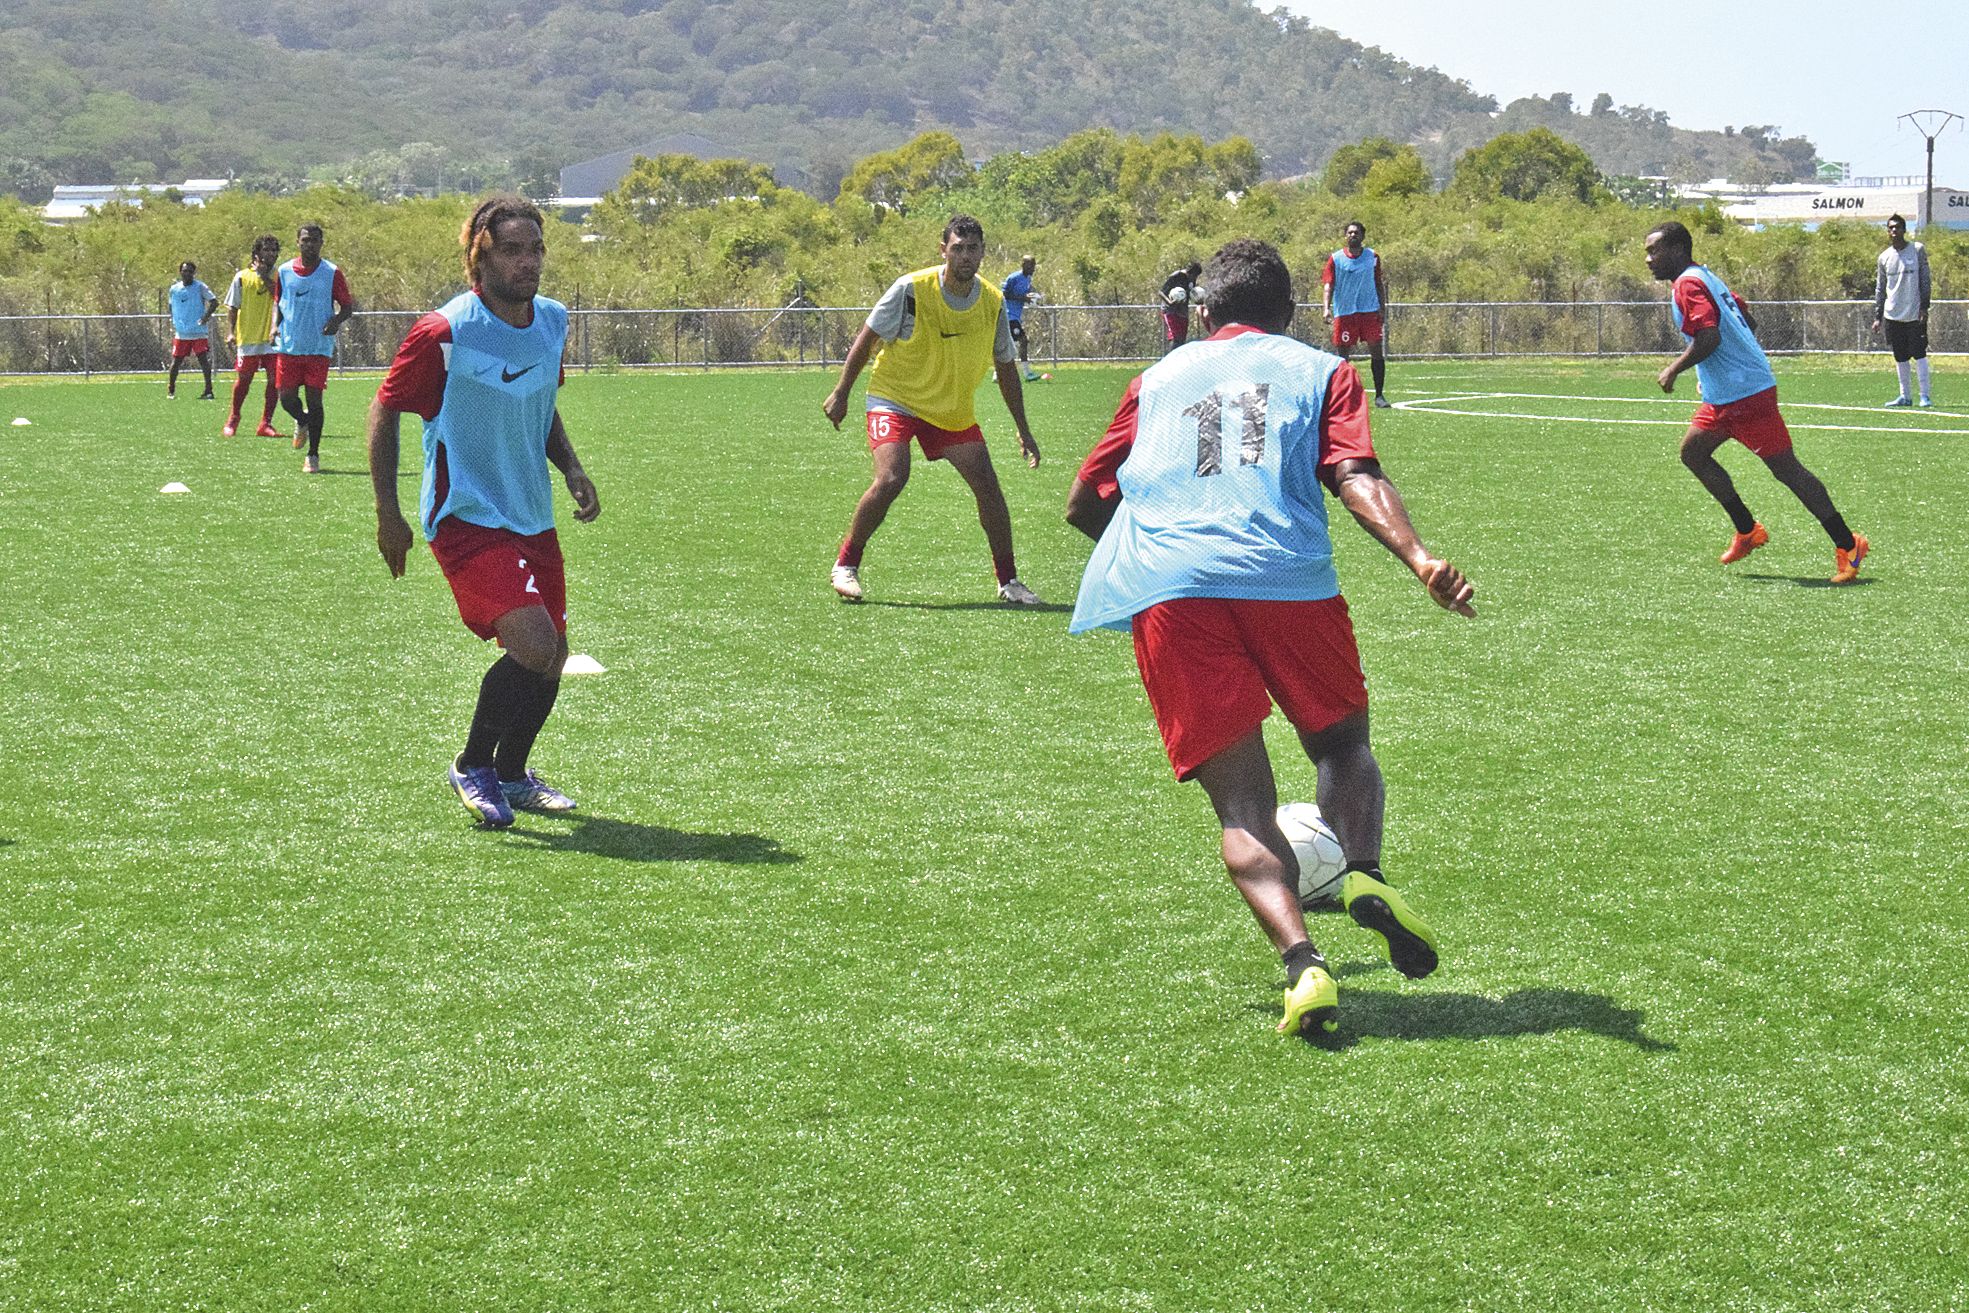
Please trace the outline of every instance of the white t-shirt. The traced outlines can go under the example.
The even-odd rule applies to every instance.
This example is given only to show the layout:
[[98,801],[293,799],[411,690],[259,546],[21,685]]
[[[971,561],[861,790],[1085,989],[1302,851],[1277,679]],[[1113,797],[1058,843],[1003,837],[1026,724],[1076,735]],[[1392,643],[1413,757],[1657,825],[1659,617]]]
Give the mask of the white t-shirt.
[[[872,309],[865,326],[887,341],[907,340],[914,332],[915,316],[909,312],[909,299],[913,283],[910,275],[904,275],[891,284]],[[1018,357],[1002,304],[997,320],[994,347],[994,359],[999,363],[1010,363]],[[962,297],[952,295],[939,278],[939,287],[947,306],[958,312],[967,311],[976,304],[983,286],[982,280],[974,278],[971,293]],[[872,392],[865,394],[868,411],[900,414],[914,418],[915,414],[902,404]]]
[[1912,322],[1920,319],[1929,288],[1929,271],[1924,245],[1919,242],[1909,242],[1899,251],[1890,245],[1878,256],[1875,297],[1876,310],[1884,319],[1900,322]]

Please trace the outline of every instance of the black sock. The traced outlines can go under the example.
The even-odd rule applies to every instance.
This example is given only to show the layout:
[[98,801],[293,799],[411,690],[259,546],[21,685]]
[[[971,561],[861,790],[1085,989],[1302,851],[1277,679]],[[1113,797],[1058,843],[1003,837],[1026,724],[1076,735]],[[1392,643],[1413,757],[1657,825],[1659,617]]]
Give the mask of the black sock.
[[1836,548],[1850,552],[1856,547],[1856,541],[1852,532],[1840,513],[1835,508],[1827,516],[1821,517],[1820,521]]
[[539,681],[539,676],[507,655],[503,655],[484,675],[467,742],[459,760],[462,767],[493,766],[496,746],[515,722]]
[[1357,871],[1385,884],[1393,884],[1383,874],[1377,861],[1350,861],[1343,867],[1343,874]]
[[1307,968],[1316,964],[1324,968],[1325,962],[1311,941],[1307,940],[1291,946],[1281,954],[1287,977],[1287,988],[1295,986]]
[[520,780],[526,773],[528,757],[537,736],[551,712],[557,698],[560,682],[558,676],[549,678],[534,673],[535,683],[524,705],[514,717],[499,740],[495,752],[495,763],[500,780],[508,782]]
[[1719,499],[1723,508],[1729,516],[1737,533],[1748,534],[1754,529],[1756,522],[1739,496],[1726,499]]
[[319,447],[323,428],[325,424],[325,415],[320,412],[311,412],[307,423],[308,445],[307,451],[310,457],[318,457]]
[[1384,390],[1385,374],[1385,359],[1374,358],[1370,360],[1370,369],[1375,396],[1381,396]]

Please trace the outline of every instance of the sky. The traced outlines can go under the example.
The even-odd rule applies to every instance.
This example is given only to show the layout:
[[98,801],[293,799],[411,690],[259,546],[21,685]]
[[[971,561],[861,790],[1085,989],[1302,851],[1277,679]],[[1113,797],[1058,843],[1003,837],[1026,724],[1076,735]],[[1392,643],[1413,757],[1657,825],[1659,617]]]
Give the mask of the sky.
[[[1969,3],[1920,2],[1867,6],[1812,0],[1728,0],[1721,6],[1669,3],[1621,5],[1565,0],[1477,3],[1471,0],[1256,0],[1261,9],[1283,8],[1420,67],[1433,67],[1504,104],[1523,96],[1570,92],[1581,111],[1603,90],[1619,105],[1643,105],[1666,112],[1677,127],[1712,130],[1748,124],[1777,124],[1785,135],[1806,135],[1824,159],[1847,162],[1860,175],[1920,175],[1925,168],[1925,141],[1899,114],[1936,107],[1969,117],[1969,80],[1962,75],[1969,52]],[[1936,183],[1969,188],[1969,133],[1958,119],[1935,142]]]

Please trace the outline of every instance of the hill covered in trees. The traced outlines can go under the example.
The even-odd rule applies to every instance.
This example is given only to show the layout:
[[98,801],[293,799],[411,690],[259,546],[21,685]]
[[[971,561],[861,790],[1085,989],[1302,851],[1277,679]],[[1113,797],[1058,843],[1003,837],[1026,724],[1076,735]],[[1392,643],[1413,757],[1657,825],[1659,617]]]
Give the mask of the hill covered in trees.
[[0,189],[32,198],[53,183],[235,175],[282,188],[306,179],[352,183],[372,192],[510,183],[548,191],[560,166],[683,131],[706,135],[734,154],[802,169],[825,198],[856,158],[936,127],[954,131],[974,158],[1049,145],[1085,128],[1249,138],[1270,178],[1318,170],[1340,145],[1374,135],[1414,145],[1435,175],[1446,178],[1457,155],[1502,130],[1547,127],[1584,146],[1604,173],[1793,177],[1812,167],[1811,143],[1764,128],[1729,134],[1678,130],[1656,111],[1599,100],[1582,114],[1563,96],[1498,105],[1465,83],[1244,0],[1052,0],[1043,10],[985,0],[840,0],[822,7],[795,0],[520,0],[494,9],[472,0],[191,0],[135,6],[104,0],[11,0],[0,15]]

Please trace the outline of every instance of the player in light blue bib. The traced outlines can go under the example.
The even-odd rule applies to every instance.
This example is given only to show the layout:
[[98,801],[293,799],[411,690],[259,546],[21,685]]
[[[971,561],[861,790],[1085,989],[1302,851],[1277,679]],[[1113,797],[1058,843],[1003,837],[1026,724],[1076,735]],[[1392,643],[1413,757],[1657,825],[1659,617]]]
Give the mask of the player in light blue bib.
[[182,363],[187,356],[196,355],[204,375],[204,390],[199,399],[215,399],[210,358],[210,320],[219,303],[208,286],[196,277],[196,265],[186,260],[179,267],[179,281],[169,289],[169,302],[173,328],[172,357],[167,380],[167,397],[175,397],[175,386]]

